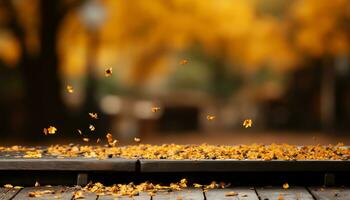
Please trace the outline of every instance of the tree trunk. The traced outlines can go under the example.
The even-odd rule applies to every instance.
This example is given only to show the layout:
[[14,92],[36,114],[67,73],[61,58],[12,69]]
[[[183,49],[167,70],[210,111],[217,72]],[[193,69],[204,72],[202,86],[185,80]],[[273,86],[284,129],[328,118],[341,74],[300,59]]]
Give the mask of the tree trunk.
[[96,98],[97,86],[98,82],[96,74],[97,58],[97,52],[99,44],[99,35],[97,31],[93,30],[89,32],[89,37],[87,53],[87,76],[86,89],[84,104],[84,112],[98,112],[99,110],[98,103]]
[[325,58],[322,68],[321,88],[320,95],[320,109],[321,121],[323,130],[327,132],[332,131],[333,131],[334,127],[335,117],[335,80],[336,78],[335,69],[331,58]]
[[53,1],[41,0],[39,5],[40,11],[40,19],[41,21],[39,34],[40,48],[38,55],[32,55],[24,43],[25,38],[24,34],[18,35],[22,48],[22,55],[19,65],[21,68],[25,95],[24,96],[23,103],[26,109],[25,120],[26,121],[25,126],[26,137],[32,139],[36,139],[40,137],[42,133],[42,129],[51,125],[57,127],[60,133],[65,131],[63,120],[65,119],[66,114],[63,102],[60,93],[61,90],[58,71],[58,65],[57,48],[56,44],[57,40],[57,33],[60,19],[58,17],[57,13],[58,1]]

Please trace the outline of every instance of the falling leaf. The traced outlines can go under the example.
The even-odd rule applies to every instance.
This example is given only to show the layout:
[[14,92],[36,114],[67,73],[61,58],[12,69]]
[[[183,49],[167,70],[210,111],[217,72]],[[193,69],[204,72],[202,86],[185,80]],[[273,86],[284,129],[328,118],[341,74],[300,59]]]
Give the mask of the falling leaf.
[[84,143],[85,142],[89,142],[89,138],[83,138]]
[[113,140],[113,142],[109,143],[109,145],[114,147],[118,141],[119,140]]
[[98,114],[96,113],[89,113],[89,116],[94,119],[98,119]]
[[108,143],[112,143],[113,141],[113,137],[111,133],[107,133],[106,136]]
[[115,146],[118,141],[119,140],[114,140],[112,134],[111,133],[107,133],[106,137],[107,139],[108,144],[113,147]]
[[96,141],[96,143],[99,143],[101,140],[99,137]]
[[74,91],[74,90],[73,86],[69,85],[68,86],[67,84],[66,89],[68,93],[73,93]]
[[160,107],[152,107],[152,112],[155,113],[159,111],[160,109]]
[[79,129],[77,129],[78,133],[81,135],[82,135],[82,131]]
[[44,128],[43,131],[45,135],[51,134],[55,134],[57,130],[57,128],[53,126],[49,126],[49,128]]
[[206,117],[208,121],[213,121],[216,117],[217,116],[211,115],[207,115],[207,117]]
[[231,192],[227,192],[226,191],[225,196],[236,196],[239,194],[233,191],[229,191]]
[[252,123],[253,123],[251,119],[247,119],[243,121],[243,125],[245,128],[252,127]]
[[289,184],[288,183],[284,183],[283,185],[283,189],[288,189],[289,188]]
[[188,64],[188,60],[187,59],[183,59],[180,61],[180,65],[184,65]]
[[110,77],[112,74],[112,68],[109,68],[105,69],[105,77]]
[[139,141],[140,143],[141,139],[137,137],[136,138],[135,136],[134,141],[138,143]]
[[34,186],[37,187],[41,186],[39,185],[41,184],[37,181],[36,181]]
[[95,127],[93,125],[89,125],[89,129],[92,131],[95,131]]

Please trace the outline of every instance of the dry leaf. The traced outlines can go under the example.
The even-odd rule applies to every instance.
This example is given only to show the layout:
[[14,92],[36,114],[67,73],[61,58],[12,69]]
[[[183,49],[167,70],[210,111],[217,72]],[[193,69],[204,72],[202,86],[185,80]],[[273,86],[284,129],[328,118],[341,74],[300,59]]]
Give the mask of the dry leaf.
[[9,184],[5,184],[4,187],[5,188],[13,188],[13,185]]
[[73,93],[74,91],[74,90],[73,86],[69,85],[68,86],[67,84],[66,89],[68,93]]
[[229,191],[231,192],[227,192],[226,191],[225,196],[236,196],[239,194],[233,191]]
[[107,133],[106,136],[108,143],[112,143],[113,141],[113,137],[111,133]]
[[252,127],[252,123],[253,123],[251,119],[247,119],[243,121],[243,125],[245,128]]
[[92,131],[95,131],[95,127],[93,125],[89,125],[89,129]]
[[105,69],[105,77],[110,77],[112,74],[112,68],[109,68]]
[[216,117],[213,115],[207,115],[206,118],[208,121],[213,121]]
[[96,113],[89,113],[89,116],[94,119],[98,119],[98,114]]
[[40,190],[42,191],[38,191],[28,192],[28,196],[31,197],[39,197],[45,194],[52,194],[56,193],[52,190]]
[[53,126],[49,126],[49,128],[44,128],[43,131],[45,135],[51,134],[55,134],[57,130],[57,128]]
[[152,112],[155,113],[159,111],[160,109],[160,107],[152,107]]
[[288,183],[284,183],[283,185],[283,189],[288,189],[289,188],[289,184]]
[[73,196],[73,200],[78,199],[83,199],[84,197],[83,192],[79,190],[80,191],[76,191]]
[[183,59],[180,61],[180,65],[184,65],[188,64],[188,60],[187,59]]

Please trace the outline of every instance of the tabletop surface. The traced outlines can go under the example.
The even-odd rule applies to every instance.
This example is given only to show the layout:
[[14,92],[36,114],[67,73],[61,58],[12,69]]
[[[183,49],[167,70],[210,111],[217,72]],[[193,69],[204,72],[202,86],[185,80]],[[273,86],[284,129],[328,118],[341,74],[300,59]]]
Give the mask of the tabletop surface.
[[[94,193],[84,192],[81,199],[96,200],[132,199],[139,200],[187,200],[231,200],[280,200],[346,200],[350,199],[350,188],[340,187],[332,187],[328,188],[324,187],[302,187],[298,186],[285,189],[278,187],[267,186],[265,187],[234,187],[222,189],[213,189],[205,192],[200,189],[194,188],[187,188],[179,191],[169,192],[158,192],[152,198],[146,193],[141,193],[137,196],[132,197],[124,196],[102,195],[100,196]],[[54,186],[50,187],[26,187],[21,189],[7,188],[0,188],[0,200],[8,200],[12,199],[16,200],[31,199],[46,199],[48,200],[53,199],[72,200],[74,194],[78,189],[75,187]],[[34,197],[30,197],[30,192],[41,191],[45,191],[45,190],[50,192]]]
[[350,160],[268,160],[236,160],[232,159],[220,160],[207,159],[203,160],[181,160],[159,159],[128,159],[112,157],[103,159],[82,157],[82,156],[67,158],[59,158],[49,155],[44,155],[40,158],[23,158],[23,152],[0,152],[0,170],[20,170],[43,171],[47,170],[62,171],[114,171],[137,172],[224,172],[261,172],[272,171],[298,172],[302,171],[315,172],[325,172],[329,171],[346,172],[350,172]]

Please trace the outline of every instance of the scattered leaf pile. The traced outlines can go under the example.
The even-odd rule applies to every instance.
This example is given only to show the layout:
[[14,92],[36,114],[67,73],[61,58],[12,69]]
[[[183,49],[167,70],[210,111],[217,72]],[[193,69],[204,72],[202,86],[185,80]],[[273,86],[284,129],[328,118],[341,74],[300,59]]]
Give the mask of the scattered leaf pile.
[[54,145],[44,149],[40,148],[15,146],[9,147],[0,147],[0,151],[7,155],[13,155],[15,152],[18,157],[27,158],[39,158],[45,155],[59,158],[80,157],[104,159],[109,158],[148,159],[173,159],[177,160],[186,159],[193,159],[191,160],[204,159],[220,160],[227,159],[250,160],[346,160],[350,159],[350,149],[342,144],[324,146],[320,145],[299,146],[284,144],[279,145],[277,144],[266,145],[258,144],[228,146],[230,145],[210,145],[206,144],[196,145],[184,145],[170,144],[156,145],[142,144],[126,146],[116,146],[113,138],[107,137],[109,145],[101,146],[76,145],[72,144],[68,145]]
[[[169,185],[155,184],[150,182],[146,182],[138,184],[134,184],[133,182],[126,184],[115,184],[111,186],[105,186],[101,183],[98,182],[94,183],[91,182],[84,187],[77,186],[73,188],[69,188],[57,190],[51,188],[51,186],[41,188],[35,191],[28,192],[28,197],[40,197],[46,194],[52,194],[59,195],[64,192],[72,191],[73,197],[72,199],[83,199],[85,198],[84,194],[89,193],[94,193],[99,196],[110,195],[115,196],[113,197],[127,196],[131,197],[140,195],[141,192],[146,193],[150,196],[155,196],[159,192],[170,192],[182,190],[188,187],[188,182],[186,179],[182,179],[178,182],[174,183],[167,184]],[[195,187],[200,188],[204,191],[207,191],[211,189],[217,189],[229,187],[230,185],[223,182],[217,183],[214,181],[207,185],[193,184]],[[239,194],[232,191],[225,194],[227,196],[236,196]]]
[[140,192],[147,192],[149,195],[153,196],[156,192],[163,191],[171,191],[180,190],[187,187],[187,180],[183,178],[180,182],[176,183],[169,183],[171,184],[164,186],[164,185],[149,183],[151,182],[146,182],[139,184],[130,183],[128,184],[115,184],[112,186],[104,186],[103,184],[99,183],[90,183],[82,189],[83,191],[88,192],[93,192],[99,195],[106,195],[127,196],[135,196],[139,195]]

